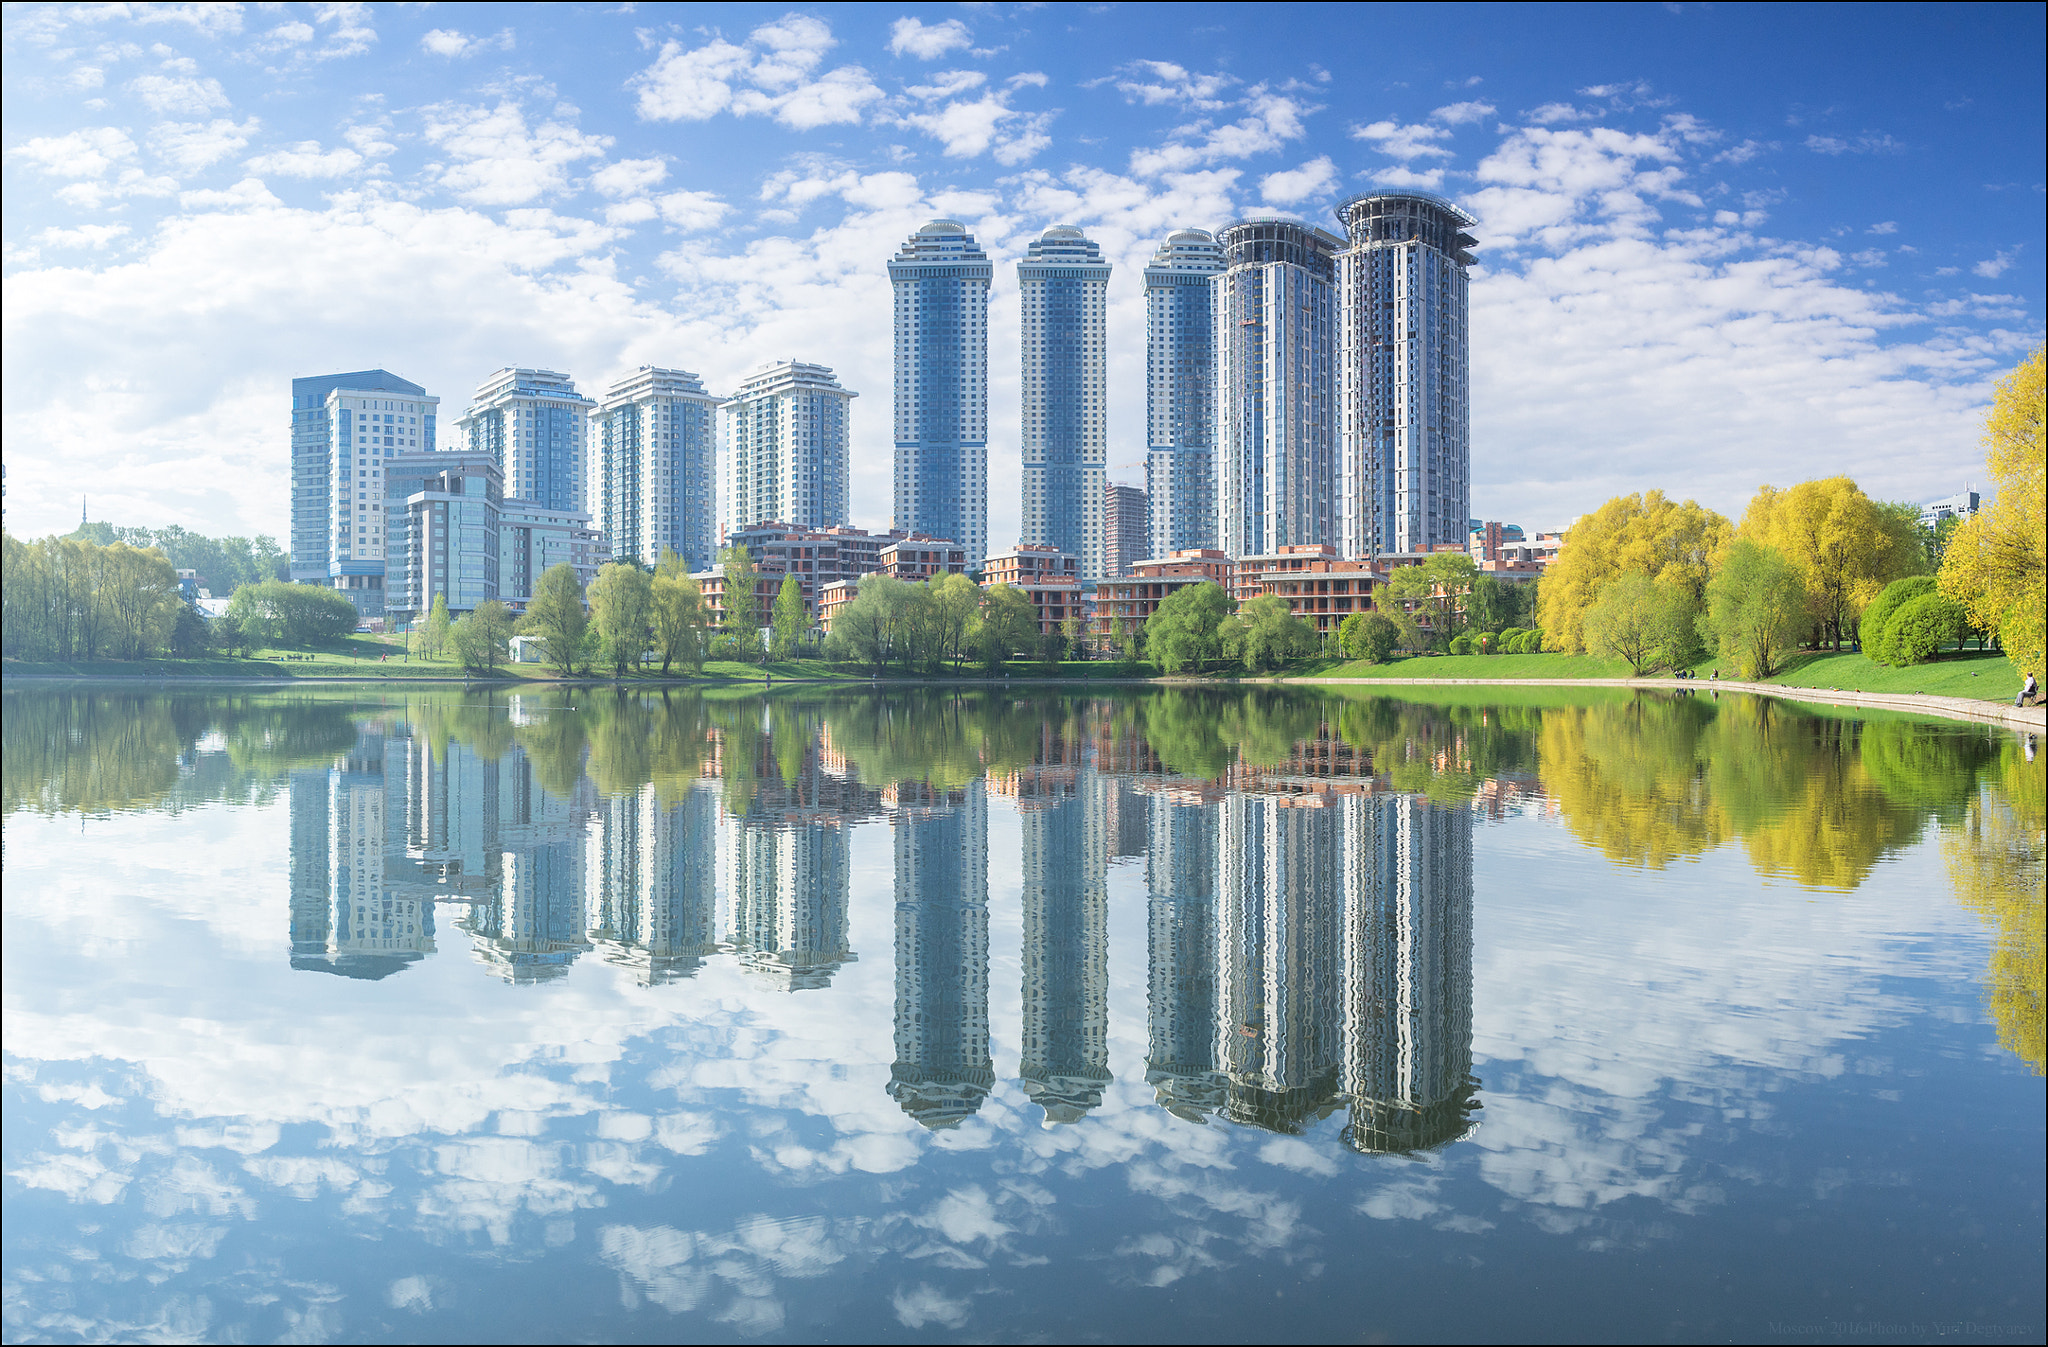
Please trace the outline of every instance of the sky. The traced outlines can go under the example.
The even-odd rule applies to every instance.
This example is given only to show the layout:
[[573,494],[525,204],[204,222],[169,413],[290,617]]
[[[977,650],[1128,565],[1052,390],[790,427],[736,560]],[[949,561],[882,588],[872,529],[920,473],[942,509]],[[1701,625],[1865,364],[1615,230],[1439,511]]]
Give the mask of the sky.
[[1421,187],[1456,201],[1480,220],[1471,295],[1473,513],[1554,529],[1615,494],[1655,488],[1738,516],[1755,487],[1847,472],[1877,498],[1928,500],[1983,482],[1979,431],[1993,381],[2043,339],[2044,11],[2041,6],[1029,6],[58,4],[4,9],[4,193],[0,205],[7,530],[21,537],[71,529],[80,517],[219,534],[289,534],[289,379],[382,366],[441,397],[443,435],[485,376],[510,364],[568,371],[588,395],[640,364],[687,368],[724,394],[762,362],[790,358],[829,364],[853,391],[853,524],[887,528],[891,494],[889,253],[928,218],[962,219],[997,262],[991,302],[991,541],[1008,541],[1019,526],[1018,261],[1043,228],[1080,225],[1111,259],[1110,477],[1140,485],[1144,444],[1142,266],[1168,232],[1272,212],[1335,227],[1336,203],[1376,187]]

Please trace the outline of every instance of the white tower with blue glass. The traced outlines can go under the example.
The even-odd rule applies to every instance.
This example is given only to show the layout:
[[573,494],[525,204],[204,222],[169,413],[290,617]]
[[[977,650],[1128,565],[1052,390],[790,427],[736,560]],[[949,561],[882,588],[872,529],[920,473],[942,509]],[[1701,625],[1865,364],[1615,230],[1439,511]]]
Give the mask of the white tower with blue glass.
[[1111,270],[1099,247],[1075,227],[1060,225],[1050,228],[1030,244],[1018,268],[1022,307],[1022,543],[1050,545],[1077,557],[1083,582],[1100,581],[1105,569],[1103,506],[1107,464],[1106,371],[1106,293]]
[[987,304],[993,266],[974,238],[959,221],[933,220],[914,233],[888,262],[894,300],[894,528],[960,542],[972,567],[987,555]]
[[506,496],[560,510],[589,513],[589,472],[586,455],[590,416],[598,404],[578,391],[570,375],[554,371],[528,368],[504,368],[485,379],[456,427],[458,448],[490,453],[503,470]]
[[1209,231],[1183,228],[1163,241],[1144,273],[1147,320],[1147,495],[1149,503],[1149,555],[1162,558],[1177,549],[1215,547],[1214,429],[1215,423],[1212,278],[1223,269],[1222,251]]

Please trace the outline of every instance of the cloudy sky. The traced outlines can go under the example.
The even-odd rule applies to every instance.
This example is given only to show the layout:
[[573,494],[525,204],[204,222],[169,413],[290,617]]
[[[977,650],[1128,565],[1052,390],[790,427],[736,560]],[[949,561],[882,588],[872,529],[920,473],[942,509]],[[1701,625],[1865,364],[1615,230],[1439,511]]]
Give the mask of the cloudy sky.
[[934,214],[966,220],[998,262],[992,313],[992,538],[1012,537],[1018,518],[1017,257],[1053,222],[1084,226],[1118,267],[1111,291],[1111,475],[1136,482],[1143,448],[1142,263],[1171,229],[1275,210],[1330,225],[1337,200],[1376,185],[1427,187],[1478,215],[1482,265],[1473,279],[1473,506],[1487,517],[1555,527],[1616,492],[1655,487],[1737,513],[1755,485],[1847,471],[1884,498],[1939,497],[1978,477],[1977,423],[1992,379],[2041,339],[2044,321],[2042,9],[1605,6],[1586,9],[1150,6],[114,5],[9,7],[4,14],[6,527],[19,536],[71,527],[86,493],[95,519],[221,532],[288,533],[288,379],[379,365],[428,386],[451,421],[484,375],[511,363],[568,370],[592,394],[635,364],[683,366],[724,392],[759,362],[788,356],[830,364],[855,391],[855,524],[887,526],[890,491],[888,252]]

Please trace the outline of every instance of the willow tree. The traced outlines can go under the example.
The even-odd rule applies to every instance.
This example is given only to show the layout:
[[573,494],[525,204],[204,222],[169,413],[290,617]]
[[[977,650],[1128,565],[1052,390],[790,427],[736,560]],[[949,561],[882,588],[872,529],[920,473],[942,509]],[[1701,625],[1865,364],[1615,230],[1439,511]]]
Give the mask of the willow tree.
[[1614,498],[1572,526],[1557,557],[1539,583],[1535,624],[1546,633],[1548,647],[1576,653],[1584,652],[1584,616],[1611,579],[1628,571],[1685,588],[1696,605],[1703,603],[1715,556],[1724,549],[1734,530],[1726,518],[1692,501],[1674,502],[1654,491]]
[[2048,518],[2043,515],[2048,482],[2044,482],[2044,352],[2039,347],[1999,383],[1984,429],[1988,473],[1996,488],[1992,502],[1957,528],[1944,554],[1940,576],[1941,591],[1963,607],[1978,630],[1996,633],[2019,674],[2042,674],[2044,658],[2044,573],[2048,573]]
[[1869,498],[1849,477],[1839,476],[1800,483],[1783,491],[1767,484],[1760,488],[1745,511],[1738,535],[1779,552],[1798,569],[1807,597],[1807,613],[1819,638],[1839,650],[1864,607],[1876,599],[1890,582],[1922,569],[1924,555],[1913,523]]

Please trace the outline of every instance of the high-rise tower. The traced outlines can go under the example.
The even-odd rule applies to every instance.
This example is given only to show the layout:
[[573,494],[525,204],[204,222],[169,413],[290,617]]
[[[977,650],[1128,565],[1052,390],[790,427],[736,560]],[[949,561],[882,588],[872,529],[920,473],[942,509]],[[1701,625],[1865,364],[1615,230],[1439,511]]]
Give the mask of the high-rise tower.
[[608,536],[614,558],[655,566],[666,549],[676,552],[693,572],[713,566],[717,548],[714,490],[716,399],[706,392],[697,374],[643,365],[611,386],[599,401],[591,429],[596,461],[593,483],[598,527]]
[[949,220],[933,220],[911,236],[887,264],[894,295],[894,528],[957,541],[965,548],[970,566],[976,566],[987,553],[987,292],[993,275],[989,259],[962,224]]
[[1236,557],[1269,554],[1286,545],[1324,543],[1334,538],[1337,477],[1334,393],[1334,257],[1343,242],[1326,231],[1295,221],[1259,216],[1229,226],[1218,235],[1227,268],[1215,278],[1217,547]]
[[555,371],[510,367],[495,372],[480,385],[469,408],[457,424],[458,448],[492,453],[503,469],[506,496],[560,510],[587,512],[590,505],[586,448],[589,414],[598,404],[578,391],[570,376]]
[[1106,375],[1106,291],[1111,268],[1098,247],[1077,228],[1055,225],[1031,243],[1018,267],[1022,304],[1022,542],[1051,545],[1078,558],[1083,582],[1100,581],[1104,572],[1103,504],[1107,462]]
[[1151,509],[1147,556],[1162,557],[1177,549],[1215,546],[1214,438],[1215,422],[1214,371],[1215,332],[1211,278],[1224,269],[1223,252],[1209,231],[1185,228],[1167,236],[1144,271],[1147,318],[1147,492]]
[[749,374],[733,397],[719,404],[719,531],[722,539],[758,523],[776,521],[809,529],[847,523],[849,503],[849,410],[855,393],[840,386],[831,368],[784,359]]
[[1468,280],[1475,218],[1446,200],[1422,192],[1375,192],[1352,198],[1339,205],[1336,215],[1350,233],[1350,244],[1337,258],[1341,546],[1348,557],[1424,551],[1439,543],[1465,543],[1470,515]]
[[988,859],[988,807],[985,783],[975,781],[956,791],[899,801],[893,822],[895,871],[895,1052],[888,1092],[908,1115],[933,1131],[955,1126],[978,1110],[994,1084],[989,1032]]
[[390,456],[434,450],[438,401],[419,386],[381,369],[293,379],[291,580],[339,589],[367,616],[383,615],[385,566],[384,471]]

